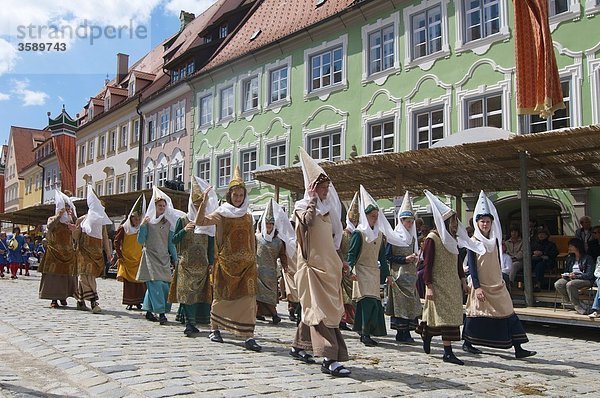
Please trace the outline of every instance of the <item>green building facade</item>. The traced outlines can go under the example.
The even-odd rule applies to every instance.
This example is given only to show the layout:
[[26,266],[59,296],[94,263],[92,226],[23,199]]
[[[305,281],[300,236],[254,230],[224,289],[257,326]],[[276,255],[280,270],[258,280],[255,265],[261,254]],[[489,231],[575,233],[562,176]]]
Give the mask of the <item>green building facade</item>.
[[[596,32],[600,31],[600,0],[549,0],[550,22],[566,108],[547,120],[517,115],[514,43],[514,10],[512,0],[324,1],[297,0],[274,12],[278,0],[264,0],[249,17],[219,54],[191,83],[194,92],[192,153],[193,173],[208,180],[222,196],[235,166],[240,165],[249,190],[253,209],[260,210],[274,193],[274,187],[252,180],[252,171],[270,166],[285,167],[293,165],[300,145],[314,157],[333,161],[348,158],[353,151],[359,155],[426,148],[449,135],[471,127],[492,126],[522,134],[600,123],[600,41]],[[555,233],[574,234],[580,215],[591,215],[594,224],[600,223],[600,188],[587,189],[530,191],[531,216]],[[505,227],[521,218],[517,192],[488,192],[496,204]],[[277,36],[299,12],[309,13],[309,21],[303,29]],[[464,194],[463,221],[473,207],[478,193]],[[414,203],[419,214],[427,218],[427,201],[417,196]],[[286,207],[292,204],[293,194],[282,190],[279,201]],[[394,208],[393,198],[380,198],[390,218]]]

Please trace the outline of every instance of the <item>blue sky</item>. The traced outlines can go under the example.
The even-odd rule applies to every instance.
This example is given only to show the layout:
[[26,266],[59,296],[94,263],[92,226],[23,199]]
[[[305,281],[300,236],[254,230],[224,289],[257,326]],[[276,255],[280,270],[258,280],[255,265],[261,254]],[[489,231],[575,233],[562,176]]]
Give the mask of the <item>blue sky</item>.
[[[47,111],[56,116],[64,103],[68,113],[73,117],[81,110],[91,96],[95,95],[102,87],[107,76],[112,80],[116,71],[116,54],[120,52],[128,54],[130,66],[154,46],[179,30],[179,13],[181,9],[198,15],[216,0],[107,0],[100,2],[85,0],[67,0],[59,3],[43,0],[3,0],[0,9],[0,144],[7,143],[11,125],[43,129],[47,124]],[[38,44],[38,51],[24,51],[27,44]],[[51,51],[40,51],[41,43],[51,43]],[[58,27],[64,34],[56,34]]]

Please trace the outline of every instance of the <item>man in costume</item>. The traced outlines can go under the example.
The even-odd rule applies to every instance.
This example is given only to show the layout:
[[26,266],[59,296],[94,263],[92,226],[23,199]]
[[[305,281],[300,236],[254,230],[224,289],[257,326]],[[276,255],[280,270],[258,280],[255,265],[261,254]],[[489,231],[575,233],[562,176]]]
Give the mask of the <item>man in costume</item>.
[[105,213],[105,209],[95,193],[91,185],[87,185],[87,197],[88,213],[77,220],[76,224],[77,228],[73,234],[76,242],[78,283],[77,294],[77,308],[81,310],[87,310],[84,300],[89,300],[91,305],[92,312],[96,314],[101,312],[101,308],[98,304],[99,295],[98,297],[96,278],[101,277],[104,271],[105,263],[103,250],[108,259],[112,257],[112,249],[105,225],[110,225],[112,222]]
[[401,206],[399,210],[395,230],[402,244],[397,246],[388,243],[386,252],[390,267],[393,280],[388,289],[388,300],[386,308],[386,314],[391,316],[390,328],[397,331],[395,339],[399,342],[408,343],[414,342],[409,330],[415,330],[418,324],[418,319],[422,314],[422,306],[416,285],[417,281],[418,243],[414,212],[408,192],[406,192]]
[[48,243],[37,272],[42,273],[39,290],[40,299],[51,299],[51,308],[58,308],[59,304],[67,306],[67,297],[75,297],[77,288],[77,258],[73,243],[73,233],[76,229],[75,223],[76,217],[75,209],[69,197],[57,190],[55,194],[55,215],[47,219],[47,237]]
[[[192,180],[192,188],[188,203],[188,214],[177,221],[173,239],[173,243],[178,247],[179,261],[175,269],[168,299],[169,303],[180,303],[178,314],[180,321],[185,324],[184,336],[191,337],[199,332],[196,326],[197,323],[208,324],[210,320],[210,307],[212,299],[212,290],[209,277],[211,268],[214,263],[214,244],[215,226],[200,227],[195,224],[198,212],[204,198],[203,192],[209,185],[206,181],[194,176]],[[214,191],[210,191],[206,208],[210,213],[218,207],[218,200]]]
[[527,351],[520,346],[529,341],[520,321],[514,311],[512,301],[502,276],[501,267],[502,258],[500,252],[500,248],[502,244],[502,232],[496,208],[481,190],[473,217],[475,231],[472,239],[477,245],[477,250],[469,250],[468,257],[469,272],[471,277],[471,286],[466,307],[466,318],[463,333],[464,342],[463,347],[464,351],[475,354],[482,354],[481,350],[472,346],[474,344],[503,349],[514,347],[515,357],[519,359],[535,355],[536,351]]
[[246,188],[238,165],[229,184],[226,196],[226,202],[221,205],[212,213],[206,214],[207,197],[211,187],[204,191],[205,199],[199,210],[196,225],[203,226],[216,225],[216,256],[213,271],[213,300],[211,310],[211,329],[210,340],[214,342],[224,342],[219,329],[224,329],[242,337],[246,338],[244,345],[246,349],[254,351],[261,351],[262,347],[254,340],[254,332],[256,320],[256,298],[257,286],[256,247],[253,226],[253,218],[248,211],[249,201]]
[[387,336],[385,324],[384,312],[380,297],[380,279],[386,279],[389,286],[393,280],[389,275],[389,268],[385,252],[385,242],[384,235],[386,230],[391,231],[389,224],[373,199],[361,184],[359,205],[360,213],[360,221],[352,235],[348,255],[348,263],[353,273],[353,300],[357,302],[355,321],[352,329],[360,334],[360,341],[367,346],[374,346],[379,344],[369,336]]
[[23,260],[23,250],[25,243],[25,239],[21,232],[19,227],[14,227],[11,235],[7,236],[8,246],[8,259],[11,275],[11,279],[17,279],[17,272],[20,268],[22,264]]
[[122,304],[127,305],[126,310],[132,310],[134,305],[141,310],[143,300],[145,295],[146,287],[144,283],[135,279],[139,268],[142,252],[142,247],[138,241],[137,236],[140,226],[142,216],[146,210],[146,203],[144,195],[140,195],[131,210],[125,222],[117,229],[114,239],[114,247],[117,258],[117,280],[123,282],[123,293]]
[[[274,213],[274,204],[272,198],[260,218],[260,229],[256,236],[256,242],[257,252],[256,256],[258,281],[257,290],[257,318],[264,320],[264,316],[271,316],[273,324],[278,324],[281,320],[277,313],[276,306],[278,302],[278,284],[277,261],[279,259],[284,273],[287,272],[288,264],[286,250],[286,245],[282,239],[278,236],[278,230],[275,225],[276,221]],[[287,220],[284,213],[283,217]]]
[[290,355],[311,364],[315,360],[304,350],[312,350],[314,355],[323,357],[321,372],[338,377],[350,376],[350,371],[339,362],[348,360],[347,348],[339,328],[339,324],[344,311],[341,287],[343,267],[348,268],[343,262],[338,251],[343,233],[341,221],[341,204],[334,187],[324,170],[308,155],[304,149],[300,148],[300,160],[303,172],[305,188],[304,199],[296,203],[294,213],[296,218],[297,264],[298,269],[295,276],[302,310],[302,319],[298,326]]
[[7,273],[10,273],[10,269],[8,259],[8,246],[6,233],[0,231],[0,277],[4,279],[4,270],[6,266]]
[[[186,214],[174,208],[171,198],[155,186],[153,186],[153,195],[138,232],[138,241],[143,247],[141,260],[136,279],[146,283],[146,291],[142,307],[146,312],[146,319],[153,322],[159,321],[160,325],[165,325],[168,321],[165,314],[171,311],[171,306],[167,301],[170,285],[172,279],[171,266],[175,266],[177,259],[177,252],[173,240],[175,227],[178,219]],[[159,313],[158,320],[154,314]]]
[[460,332],[460,327],[463,323],[463,292],[468,290],[464,271],[458,255],[459,247],[473,247],[465,228],[458,219],[455,212],[427,190],[425,194],[430,203],[436,228],[428,234],[423,246],[424,268],[424,280],[426,287],[425,300],[422,321],[416,331],[422,336],[424,353],[430,354],[431,337],[441,335],[444,347],[443,361],[464,366],[464,362],[457,358],[452,350],[451,341],[461,341]]

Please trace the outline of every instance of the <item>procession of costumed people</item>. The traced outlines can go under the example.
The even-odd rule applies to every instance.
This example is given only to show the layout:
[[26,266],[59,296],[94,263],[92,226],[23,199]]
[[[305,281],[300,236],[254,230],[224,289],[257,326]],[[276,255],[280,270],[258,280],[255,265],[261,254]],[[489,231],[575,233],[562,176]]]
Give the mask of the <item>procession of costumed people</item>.
[[[117,280],[122,283],[122,303],[127,311],[142,310],[146,320],[165,326],[173,303],[179,304],[175,321],[185,325],[183,336],[192,337],[200,333],[199,325],[206,325],[210,342],[223,343],[222,331],[241,337],[246,350],[262,351],[256,339],[257,319],[277,326],[284,318],[277,312],[280,299],[287,301],[288,319],[296,324],[289,354],[293,359],[312,365],[317,357],[322,358],[321,371],[335,377],[348,377],[352,372],[342,364],[350,359],[342,330],[357,332],[361,343],[368,347],[380,345],[376,338],[387,336],[385,314],[390,317],[389,329],[395,330],[395,341],[405,344],[415,343],[411,330],[420,335],[424,352],[430,354],[432,338],[442,336],[444,362],[464,365],[452,350],[452,341],[464,340],[462,350],[474,355],[482,354],[481,346],[504,349],[513,348],[517,360],[537,354],[522,347],[529,340],[515,311],[502,272],[502,230],[495,206],[482,190],[473,214],[474,235],[470,238],[457,213],[429,191],[423,191],[432,213],[434,228],[426,235],[420,248],[411,195],[406,191],[392,227],[378,203],[361,184],[345,212],[331,177],[302,147],[298,152],[306,191],[289,211],[272,198],[267,201],[257,223],[250,211],[248,191],[238,166],[234,170],[221,203],[210,183],[196,176],[192,180],[187,212],[176,209],[168,194],[155,186],[148,204],[143,194],[139,196],[114,235],[114,254],[106,229],[114,222],[108,217],[104,204],[89,184],[86,191],[87,213],[78,218],[72,198],[58,190],[55,195],[55,214],[47,219],[46,243],[39,269],[41,275],[39,298],[50,301],[51,309],[68,305],[67,298],[76,298],[77,309],[98,314],[102,312],[96,278],[103,276],[106,260],[116,260]],[[17,230],[9,240],[2,240],[7,252],[18,250],[22,240]],[[417,289],[417,266],[422,270],[425,293],[423,305]],[[468,264],[468,279],[462,264]],[[462,305],[466,295],[466,316]]]

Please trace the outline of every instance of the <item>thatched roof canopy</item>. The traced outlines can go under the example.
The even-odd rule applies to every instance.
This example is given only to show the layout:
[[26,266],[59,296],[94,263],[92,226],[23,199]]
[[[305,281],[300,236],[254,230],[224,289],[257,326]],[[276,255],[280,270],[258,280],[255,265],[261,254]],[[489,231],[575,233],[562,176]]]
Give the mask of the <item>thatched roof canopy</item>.
[[[488,191],[506,191],[519,189],[520,179],[519,153],[528,153],[527,171],[529,189],[569,188],[600,186],[600,124],[583,127],[531,134],[515,135],[509,138],[393,153],[359,156],[345,160],[321,164],[332,180],[341,198],[350,200],[361,183],[376,198],[388,198],[401,195],[407,190],[417,194],[426,189],[438,194],[449,194],[457,196],[463,193],[477,192],[482,189]],[[256,172],[254,176],[257,180],[296,192],[304,191],[302,173],[299,166]]]
[[[55,211],[55,206],[53,203],[28,207],[14,212],[0,214],[0,221],[11,222],[16,224],[31,225],[44,225],[49,217],[54,215]],[[143,192],[148,202],[153,194],[151,188],[146,190],[112,195],[102,196],[100,198],[105,204],[106,213],[110,217],[126,216],[137,199]],[[187,211],[189,193],[185,192],[172,190],[165,187],[161,188],[172,200],[175,207],[181,210]],[[73,202],[79,216],[87,213],[88,209],[86,199],[80,199]]]

